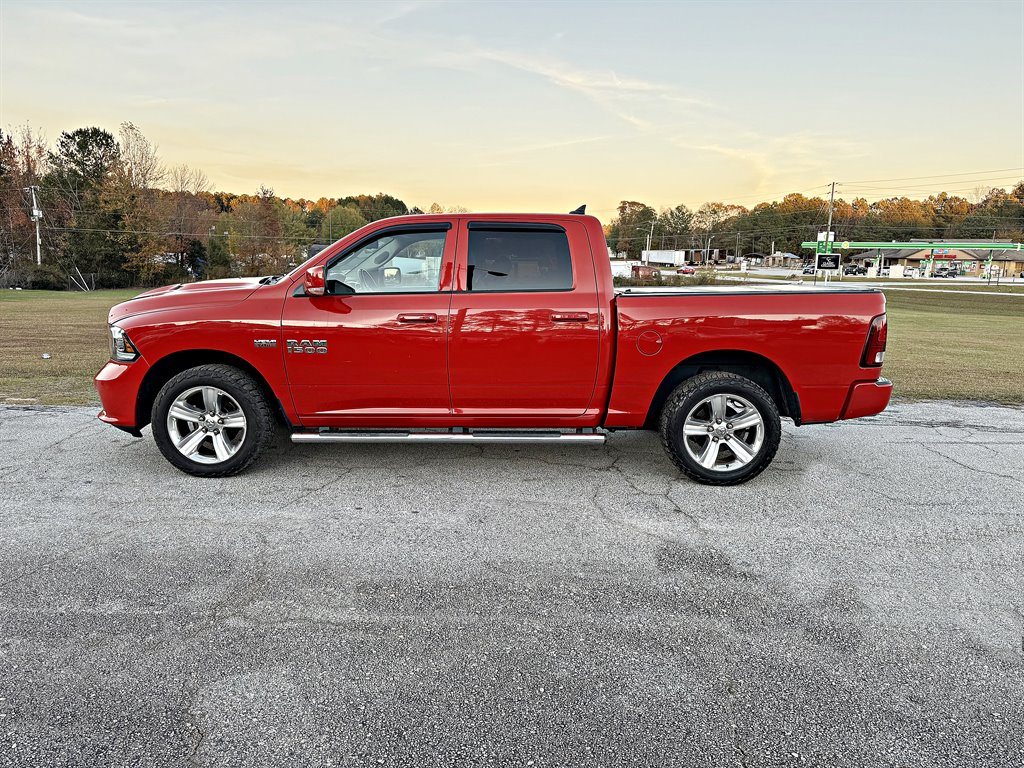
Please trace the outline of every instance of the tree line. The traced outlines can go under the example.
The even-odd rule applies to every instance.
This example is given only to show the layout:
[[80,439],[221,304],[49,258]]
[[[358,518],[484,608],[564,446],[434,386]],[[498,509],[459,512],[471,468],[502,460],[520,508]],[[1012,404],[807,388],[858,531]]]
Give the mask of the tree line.
[[[649,238],[653,249],[716,249],[734,256],[768,256],[772,250],[800,254],[800,242],[815,241],[817,233],[826,230],[829,206],[828,196],[812,196],[792,192],[779,201],[759,203],[751,208],[718,202],[706,203],[693,212],[684,205],[658,210],[642,202],[622,201],[612,222],[605,227],[609,248],[637,259]],[[1024,181],[1019,182],[1008,192],[1001,188],[977,189],[975,201],[942,192],[918,201],[904,196],[885,198],[872,203],[862,196],[848,201],[838,197],[833,204],[832,228],[838,241],[905,241],[913,239],[951,240],[955,239],[1024,240]]]
[[[123,123],[116,136],[103,128],[88,127],[62,133],[52,148],[39,133],[24,128],[13,134],[0,131],[0,284],[61,289],[84,280],[90,287],[128,287],[193,279],[273,274],[285,271],[303,260],[311,243],[329,243],[377,219],[425,212],[385,192],[315,200],[280,198],[266,186],[249,195],[215,191],[203,171],[185,165],[167,166],[161,162],[155,146],[132,123]],[[36,228],[32,216],[32,187],[37,187],[36,200],[43,213],[39,228],[41,265],[37,265]],[[463,207],[432,204],[426,212],[464,211]]]
[[[132,123],[123,123],[115,134],[95,126],[62,133],[52,146],[28,127],[0,135],[0,284],[63,289],[76,282],[105,287],[128,287],[194,279],[281,273],[304,259],[310,244],[331,242],[377,219],[425,212],[387,193],[363,194],[313,200],[278,197],[266,186],[249,195],[216,191],[204,172],[186,165],[166,166],[154,146]],[[640,201],[623,201],[605,229],[610,248],[635,259],[649,240],[654,249],[718,248],[732,254],[766,254],[774,250],[799,253],[799,244],[824,229],[829,205],[826,197],[796,193],[751,207],[711,201],[692,211],[683,204],[659,210]],[[1020,182],[1009,192],[999,188],[979,191],[974,200],[942,193],[918,200],[895,196],[870,203],[863,197],[835,200],[832,225],[838,240],[905,240],[915,238],[988,238],[1024,240],[1024,182]],[[39,227],[41,264],[36,264],[36,227],[32,217],[32,187],[43,214]],[[466,211],[433,203],[426,212]]]

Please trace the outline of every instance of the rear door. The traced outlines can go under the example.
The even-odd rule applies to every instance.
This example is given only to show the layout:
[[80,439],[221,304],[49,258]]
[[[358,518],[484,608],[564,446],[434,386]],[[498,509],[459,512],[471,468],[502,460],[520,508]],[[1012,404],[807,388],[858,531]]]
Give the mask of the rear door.
[[469,216],[460,222],[457,255],[456,285],[449,318],[449,372],[454,416],[570,418],[583,415],[593,399],[599,364],[600,322],[596,280],[589,242],[582,222],[541,223],[474,221]]

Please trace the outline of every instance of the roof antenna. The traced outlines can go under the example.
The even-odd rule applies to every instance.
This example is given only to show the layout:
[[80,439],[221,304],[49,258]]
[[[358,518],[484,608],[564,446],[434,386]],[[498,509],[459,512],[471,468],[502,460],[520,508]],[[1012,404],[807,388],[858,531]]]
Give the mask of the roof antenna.
[[576,209],[570,212],[571,215],[585,215],[586,204],[582,204]]

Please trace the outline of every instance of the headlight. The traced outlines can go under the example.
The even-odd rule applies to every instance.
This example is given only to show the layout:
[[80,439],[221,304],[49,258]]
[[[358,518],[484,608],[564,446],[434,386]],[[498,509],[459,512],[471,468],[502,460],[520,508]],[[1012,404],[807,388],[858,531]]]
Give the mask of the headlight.
[[111,359],[118,362],[131,362],[135,360],[139,357],[139,352],[122,329],[115,325],[110,325],[109,329],[111,340]]

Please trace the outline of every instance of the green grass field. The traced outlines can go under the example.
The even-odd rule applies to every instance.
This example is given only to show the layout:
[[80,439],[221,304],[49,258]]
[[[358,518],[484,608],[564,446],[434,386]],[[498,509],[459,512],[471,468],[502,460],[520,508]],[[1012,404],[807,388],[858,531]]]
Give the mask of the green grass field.
[[[1003,293],[1024,293],[1024,281],[1007,279],[996,282],[981,281],[969,283],[950,282],[942,279],[884,278],[872,278],[848,276],[840,280],[832,280],[836,285],[851,284],[880,284],[897,285],[901,288],[950,291],[973,291]],[[793,277],[781,275],[759,274],[755,272],[747,276],[755,280],[766,280],[792,282]],[[806,283],[813,283],[813,275],[796,275]],[[741,273],[727,273],[729,277],[740,277]],[[818,284],[823,283],[823,278],[819,277]]]
[[902,290],[920,290],[933,292],[937,291],[993,293],[998,294],[1024,294],[1024,283],[1004,284],[998,286],[994,283],[990,286],[986,284],[930,284],[919,281],[910,281],[910,284],[901,284],[897,287]]
[[[3,340],[0,344],[0,403],[22,402],[46,404],[79,404],[99,401],[91,379],[109,358],[109,342],[106,327],[106,315],[111,306],[140,293],[142,289],[83,293],[0,290],[0,326],[3,330]],[[43,353],[50,353],[51,359],[42,359]]]
[[[887,310],[890,324],[888,350],[884,374],[894,381],[898,396],[915,399],[971,399],[1024,404],[1024,298],[1017,296],[989,296],[961,293],[941,293],[895,290],[887,292]],[[0,291],[0,328],[4,329],[0,349],[0,403],[65,404],[95,403],[97,399],[91,378],[109,357],[105,317],[110,306],[138,294],[135,290],[120,291],[98,291],[90,294],[32,291]],[[42,353],[49,353],[52,359],[42,360]]]
[[1024,297],[910,291],[896,290],[886,292],[889,333],[884,375],[893,380],[898,396],[916,399],[961,399],[1024,403]]

